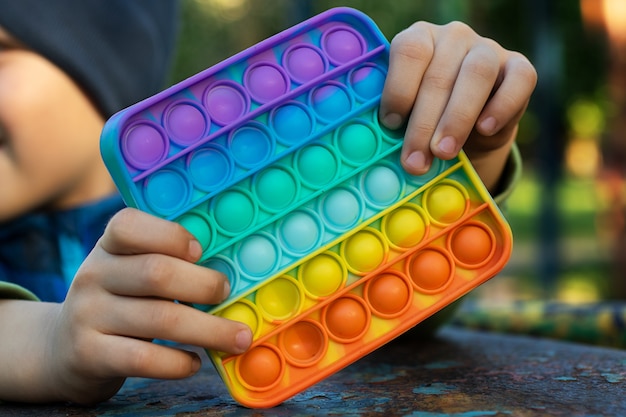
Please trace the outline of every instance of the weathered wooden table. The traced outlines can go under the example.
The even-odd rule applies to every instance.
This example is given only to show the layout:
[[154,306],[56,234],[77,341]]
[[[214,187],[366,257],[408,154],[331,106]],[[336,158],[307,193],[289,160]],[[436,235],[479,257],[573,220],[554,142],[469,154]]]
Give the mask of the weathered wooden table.
[[196,376],[182,381],[166,381],[131,378],[117,395],[107,402],[89,408],[66,405],[35,406],[6,404],[0,406],[0,416],[288,416],[330,415],[355,416],[379,415],[424,417],[447,416],[469,417],[488,416],[626,416],[626,350],[613,349],[524,336],[490,333],[446,327],[432,340],[418,340],[410,334],[403,336],[283,404],[268,410],[252,410],[237,405],[230,397],[220,379],[208,361]]

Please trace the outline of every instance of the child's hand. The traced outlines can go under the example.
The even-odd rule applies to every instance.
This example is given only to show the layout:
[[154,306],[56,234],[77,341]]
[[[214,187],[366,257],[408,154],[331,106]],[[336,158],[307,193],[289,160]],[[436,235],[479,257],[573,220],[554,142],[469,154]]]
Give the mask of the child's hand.
[[536,84],[537,76],[535,69],[523,55],[505,49],[492,40],[479,36],[467,25],[457,22],[442,26],[419,22],[397,35],[391,42],[389,70],[381,101],[380,116],[382,123],[393,129],[408,124],[402,154],[402,164],[408,172],[417,175],[427,172],[434,156],[443,159],[450,159],[456,156],[463,146],[487,188],[494,188],[516,134],[517,125],[523,114]]
[[103,236],[79,270],[59,314],[53,322],[55,329],[47,349],[49,371],[54,380],[61,396],[68,400],[84,403],[101,401],[114,395],[128,376],[170,379],[188,377],[200,368],[200,360],[197,354],[149,342],[152,339],[163,339],[238,354],[246,350],[251,342],[251,332],[247,326],[202,312],[173,300],[205,304],[220,303],[231,291],[224,274],[193,264],[201,255],[201,249],[197,241],[181,226],[132,209],[124,209],[111,220]]

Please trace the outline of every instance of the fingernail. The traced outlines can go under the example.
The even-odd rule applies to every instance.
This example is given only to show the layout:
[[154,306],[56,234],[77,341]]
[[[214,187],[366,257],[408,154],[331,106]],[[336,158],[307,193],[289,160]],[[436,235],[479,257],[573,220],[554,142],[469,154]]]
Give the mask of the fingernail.
[[201,361],[199,357],[198,356],[194,356],[192,360],[191,369],[191,374],[189,375],[192,375],[198,372],[201,367]]
[[384,125],[388,128],[393,130],[397,129],[401,127],[403,123],[403,119],[402,118],[399,114],[395,113],[388,113],[382,120]]
[[422,172],[426,167],[426,162],[424,153],[420,151],[415,151],[408,156],[405,162],[407,166],[408,166],[413,170]]
[[483,132],[485,134],[490,134],[494,133],[495,130],[497,125],[497,122],[495,118],[490,116],[486,118],[480,122],[480,128]]
[[230,294],[231,287],[229,282],[227,279],[224,283],[223,294],[222,300],[223,298],[223,300],[227,298]]
[[439,141],[438,148],[439,150],[447,154],[454,154],[456,151],[456,142],[453,137],[449,136],[446,136]]
[[247,350],[252,342],[252,334],[250,329],[242,329],[236,334],[235,341],[235,347],[239,352],[243,352]]
[[202,254],[202,246],[197,240],[193,239],[189,242],[189,249],[188,247],[189,254],[192,258],[192,259],[196,260],[200,258]]

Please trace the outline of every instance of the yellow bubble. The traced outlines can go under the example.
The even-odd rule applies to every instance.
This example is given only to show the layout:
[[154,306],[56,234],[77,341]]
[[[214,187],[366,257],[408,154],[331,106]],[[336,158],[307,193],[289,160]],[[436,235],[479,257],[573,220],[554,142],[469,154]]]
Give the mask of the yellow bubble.
[[443,181],[426,191],[424,197],[424,205],[433,220],[434,221],[443,224],[449,224],[458,220],[465,213],[467,197],[465,190],[461,188],[457,184],[450,181]]
[[426,234],[427,226],[424,216],[419,207],[412,205],[407,205],[399,208],[390,213],[383,218],[383,230],[385,235],[392,244],[398,247],[405,248],[409,248],[415,246],[423,239]]
[[301,290],[296,281],[288,277],[280,277],[270,282],[259,289],[256,295],[256,303],[265,317],[271,320],[283,320],[291,317],[297,314],[300,308],[302,299]]
[[260,325],[261,320],[259,312],[254,305],[247,300],[240,300],[218,313],[222,317],[231,320],[243,323],[249,326],[253,334],[256,338],[261,327]]
[[338,256],[331,252],[326,252],[315,257],[302,265],[298,270],[298,278],[302,283],[307,294],[315,298],[331,295],[341,287],[347,278],[347,272],[345,267]]
[[358,232],[346,240],[341,247],[341,253],[347,264],[348,268],[357,274],[366,273],[373,270],[383,262],[386,254],[386,249],[384,241],[380,233],[372,229],[365,229]]

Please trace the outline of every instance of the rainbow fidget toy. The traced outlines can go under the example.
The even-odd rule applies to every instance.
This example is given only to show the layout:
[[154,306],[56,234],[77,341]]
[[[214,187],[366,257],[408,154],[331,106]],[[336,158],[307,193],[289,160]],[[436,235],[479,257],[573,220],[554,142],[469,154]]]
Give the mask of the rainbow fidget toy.
[[201,310],[248,324],[255,335],[252,347],[241,356],[209,351],[209,356],[234,398],[246,407],[270,407],[280,403],[393,339],[495,275],[507,262],[512,244],[510,228],[463,153],[451,161],[436,160],[426,176],[408,176],[399,163],[404,131],[389,131],[378,123],[377,111],[388,64],[389,44],[374,23],[364,14],[349,8],[335,8],[311,18],[114,115],[104,126],[101,145],[104,159],[127,205],[182,224],[202,243],[204,251],[199,263],[227,274],[233,292],[221,305],[195,305]]

